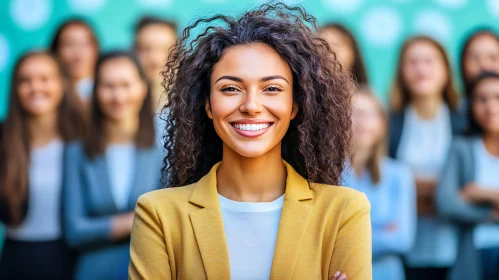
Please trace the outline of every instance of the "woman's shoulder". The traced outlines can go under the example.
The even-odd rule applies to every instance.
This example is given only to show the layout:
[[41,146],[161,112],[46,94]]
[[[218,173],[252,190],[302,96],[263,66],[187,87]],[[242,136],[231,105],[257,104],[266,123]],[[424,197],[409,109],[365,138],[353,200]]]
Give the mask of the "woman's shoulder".
[[381,163],[382,173],[387,176],[392,177],[394,176],[399,177],[406,177],[412,176],[410,168],[406,164],[401,161],[387,157],[383,159]]
[[144,207],[157,208],[155,209],[167,210],[172,208],[179,209],[178,207],[185,208],[181,206],[188,202],[194,188],[195,184],[185,186],[172,188],[165,188],[148,192],[142,195],[138,198],[137,203]]
[[74,141],[66,142],[64,145],[64,150],[67,156],[71,157],[75,157],[84,155],[84,148],[83,143],[79,140],[72,140]]
[[458,136],[453,139],[450,151],[450,153],[455,153],[462,154],[472,150],[473,149],[471,149],[478,139],[478,137],[472,136]]
[[315,194],[314,195],[314,199],[316,199],[318,205],[324,204],[324,206],[331,205],[336,208],[354,207],[361,209],[370,209],[370,204],[367,197],[364,193],[349,187],[330,185],[325,184],[311,183],[310,185]]

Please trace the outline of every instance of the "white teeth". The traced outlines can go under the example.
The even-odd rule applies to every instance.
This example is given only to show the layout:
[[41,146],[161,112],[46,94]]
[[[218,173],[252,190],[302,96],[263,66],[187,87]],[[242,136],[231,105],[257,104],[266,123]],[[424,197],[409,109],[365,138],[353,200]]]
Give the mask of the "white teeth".
[[238,124],[237,123],[233,124],[233,126],[241,130],[248,131],[256,131],[260,130],[265,129],[270,126],[270,123],[254,124]]

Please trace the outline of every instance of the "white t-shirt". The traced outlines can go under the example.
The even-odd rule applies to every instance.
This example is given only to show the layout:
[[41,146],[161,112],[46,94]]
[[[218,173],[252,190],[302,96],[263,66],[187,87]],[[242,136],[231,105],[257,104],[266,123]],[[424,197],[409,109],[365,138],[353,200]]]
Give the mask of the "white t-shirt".
[[445,105],[442,105],[433,119],[427,120],[421,119],[418,115],[414,107],[410,106],[406,109],[404,124],[400,142],[397,152],[397,158],[409,166],[416,178],[421,178],[434,180],[438,178],[445,163],[452,140],[452,131],[449,108]]
[[30,154],[29,178],[28,209],[25,218],[20,226],[16,228],[7,227],[6,234],[9,238],[22,241],[52,241],[62,238],[61,221],[62,178],[63,158],[64,144],[61,140],[57,139],[42,147],[33,149]]
[[231,279],[237,280],[250,279],[254,280],[259,279],[269,279],[270,275],[281,214],[284,202],[284,195],[272,202],[262,202],[258,203],[250,202],[241,202],[233,201],[219,195],[219,197],[229,255]]
[[76,90],[76,91],[80,97],[83,101],[89,101],[92,95],[94,84],[94,82],[92,78],[85,78],[78,81],[75,86]]
[[[476,182],[480,187],[499,190],[499,158],[492,155],[487,151],[483,142],[482,139],[478,139],[475,143],[474,148],[474,153],[476,166],[475,171]],[[476,226],[474,230],[474,243],[476,247],[481,249],[484,248],[499,247],[499,225],[495,224],[482,224]]]
[[135,157],[136,149],[135,144],[114,144],[108,146],[106,149],[106,160],[110,179],[111,191],[116,204],[119,210],[126,210],[128,201],[133,182],[135,166]]

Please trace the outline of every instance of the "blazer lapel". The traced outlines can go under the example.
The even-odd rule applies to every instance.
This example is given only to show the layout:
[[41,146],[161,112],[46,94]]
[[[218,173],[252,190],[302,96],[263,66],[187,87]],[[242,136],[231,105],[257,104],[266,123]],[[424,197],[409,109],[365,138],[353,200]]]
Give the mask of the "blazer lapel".
[[196,239],[204,266],[206,274],[208,279],[230,279],[230,270],[228,253],[222,216],[218,199],[216,175],[219,163],[211,169],[211,171],[196,184],[189,201],[200,208],[190,213],[189,216],[195,233]]
[[285,200],[282,211],[275,250],[273,260],[270,279],[291,279],[293,270],[296,264],[303,238],[307,228],[309,217],[313,207],[309,200],[313,199],[312,192],[309,187],[309,183],[292,168],[289,164],[285,163],[287,171],[287,175],[285,196]]
[[87,165],[87,172],[90,174],[87,177],[89,181],[89,187],[90,195],[94,201],[101,201],[99,208],[102,207],[105,212],[114,213],[118,211],[118,209],[111,190],[110,180],[107,163],[106,162],[105,156],[99,156],[89,162],[91,163]]
[[158,160],[154,150],[148,149],[142,149],[137,147],[134,156],[134,162],[135,166],[132,179],[132,184],[128,198],[127,207],[130,210],[134,210],[136,202],[139,196],[144,193],[158,189],[160,186],[160,175],[159,177],[161,167]]

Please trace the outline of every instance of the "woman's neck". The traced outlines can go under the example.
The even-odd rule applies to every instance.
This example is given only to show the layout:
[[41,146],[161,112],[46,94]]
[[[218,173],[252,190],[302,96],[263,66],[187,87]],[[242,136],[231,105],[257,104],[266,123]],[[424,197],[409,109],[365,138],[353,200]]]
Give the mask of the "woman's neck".
[[354,154],[352,157],[352,162],[351,164],[356,177],[360,177],[366,168],[367,164],[367,160],[368,161],[371,154],[371,151],[368,149],[357,148],[359,149],[356,149]]
[[161,83],[163,81],[159,81],[157,82],[151,86],[151,101],[153,108],[153,112],[160,112],[164,105],[166,101],[161,99],[162,97],[163,88]]
[[90,73],[83,75],[79,76],[75,76],[71,79],[75,85],[76,84],[80,82],[86,79],[91,79],[93,78],[93,74],[91,73]]
[[273,201],[284,194],[286,186],[286,180],[287,176],[285,167],[282,161],[281,152],[281,146],[278,145],[263,156],[252,158],[244,157],[238,154],[224,144],[222,163],[217,173],[217,188],[219,194],[231,200],[249,202],[266,202]]
[[432,119],[435,117],[443,102],[443,100],[441,96],[437,94],[428,94],[427,96],[421,97],[415,97],[411,100],[411,104],[415,109],[418,115],[422,119]]
[[104,131],[106,131],[106,135],[108,143],[113,144],[121,144],[134,142],[139,128],[139,118],[129,118],[131,119],[117,121],[111,120],[104,120]]
[[30,134],[30,145],[34,148],[44,146],[49,143],[53,140],[60,137],[58,123],[58,116],[57,112],[53,112],[42,116],[32,117],[28,117],[27,123]]
[[497,157],[499,157],[499,133],[491,134],[486,134],[488,133],[484,134],[483,139],[484,145],[487,151],[488,152],[494,156]]

